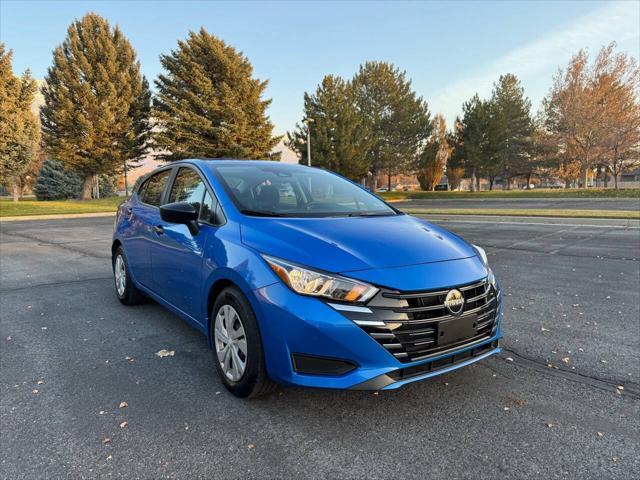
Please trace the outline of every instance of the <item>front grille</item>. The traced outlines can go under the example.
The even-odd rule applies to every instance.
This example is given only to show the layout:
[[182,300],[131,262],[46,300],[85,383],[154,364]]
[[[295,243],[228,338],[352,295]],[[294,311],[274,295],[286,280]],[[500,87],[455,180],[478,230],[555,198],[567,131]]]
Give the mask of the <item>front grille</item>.
[[434,372],[448,368],[477,357],[497,348],[500,343],[496,340],[464,351],[457,354],[453,354],[440,360],[429,361],[420,365],[403,368],[387,374],[390,378],[396,381],[408,379],[428,373]]
[[[401,292],[382,290],[367,304],[373,314],[363,315],[351,319],[400,361],[407,362],[419,360],[481,342],[491,337],[496,321],[497,304],[498,300],[496,290],[485,280],[470,284],[462,285],[436,291],[410,292]],[[469,322],[468,331],[474,332],[467,336],[444,344],[438,340],[448,321],[464,318],[463,322]],[[444,304],[447,293],[454,288],[461,290],[465,300],[462,313],[458,316],[451,315]]]

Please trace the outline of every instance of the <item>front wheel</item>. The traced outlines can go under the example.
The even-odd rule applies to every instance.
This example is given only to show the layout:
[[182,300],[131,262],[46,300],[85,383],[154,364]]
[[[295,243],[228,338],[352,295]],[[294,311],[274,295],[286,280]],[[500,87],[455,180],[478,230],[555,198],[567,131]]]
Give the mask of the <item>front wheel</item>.
[[120,302],[126,305],[134,305],[142,303],[145,299],[143,294],[134,286],[131,280],[130,272],[122,246],[119,246],[113,257],[113,261],[114,281],[117,295]]
[[270,380],[266,372],[262,344],[257,322],[251,306],[242,293],[236,287],[227,287],[218,296],[211,312],[211,338],[212,336],[214,362],[219,375],[226,388],[235,396],[243,398],[248,397],[252,398],[267,394],[274,389],[275,383]]

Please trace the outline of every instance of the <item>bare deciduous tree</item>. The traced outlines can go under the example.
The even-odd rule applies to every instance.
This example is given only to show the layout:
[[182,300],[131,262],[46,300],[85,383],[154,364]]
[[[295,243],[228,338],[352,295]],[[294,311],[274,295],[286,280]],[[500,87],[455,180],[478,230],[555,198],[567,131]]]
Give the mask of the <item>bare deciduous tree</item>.
[[597,70],[599,74],[596,80],[599,89],[606,93],[603,97],[603,106],[607,111],[607,133],[605,138],[603,162],[613,174],[615,186],[618,189],[618,178],[625,170],[633,168],[640,164],[639,152],[640,142],[640,70],[635,59],[625,53],[613,54],[610,46],[598,56]]
[[638,107],[638,70],[636,62],[626,54],[613,52],[617,44],[612,43],[601,49],[594,62],[590,66],[588,53],[583,49],[572,58],[566,70],[560,70],[554,78],[554,82],[548,97],[544,101],[547,124],[565,158],[566,165],[579,165],[582,188],[588,187],[589,173],[593,167],[607,158],[616,163],[616,170],[620,169],[620,162],[634,150],[638,143]]
[[418,167],[417,176],[423,190],[433,190],[443,176],[448,161],[451,156],[453,150],[447,139],[446,121],[441,114],[437,114],[432,121],[432,130],[426,146],[418,161]]

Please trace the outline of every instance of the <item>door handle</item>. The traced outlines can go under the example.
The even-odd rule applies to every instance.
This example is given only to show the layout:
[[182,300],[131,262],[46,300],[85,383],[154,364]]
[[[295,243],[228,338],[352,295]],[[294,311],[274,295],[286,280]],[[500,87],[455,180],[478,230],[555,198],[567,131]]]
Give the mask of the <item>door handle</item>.
[[163,235],[164,234],[164,230],[162,226],[160,225],[158,225],[153,227],[154,232],[159,235]]

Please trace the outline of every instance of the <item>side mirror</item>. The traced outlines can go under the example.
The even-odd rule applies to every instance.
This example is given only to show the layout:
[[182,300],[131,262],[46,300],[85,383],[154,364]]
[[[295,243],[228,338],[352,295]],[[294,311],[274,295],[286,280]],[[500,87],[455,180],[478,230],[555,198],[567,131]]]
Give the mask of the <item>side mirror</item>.
[[160,206],[160,216],[162,220],[171,223],[187,225],[191,234],[196,235],[199,231],[199,226],[197,222],[199,213],[192,204],[185,202],[177,202]]

